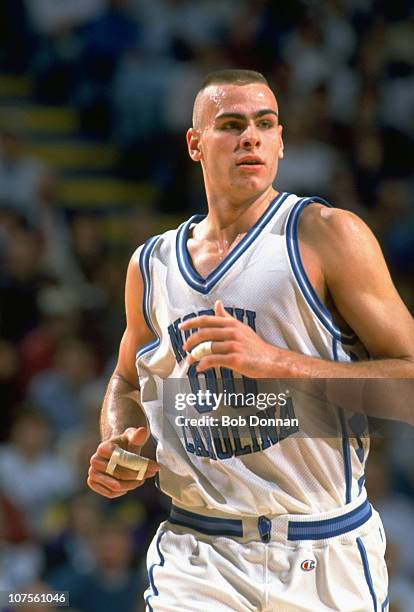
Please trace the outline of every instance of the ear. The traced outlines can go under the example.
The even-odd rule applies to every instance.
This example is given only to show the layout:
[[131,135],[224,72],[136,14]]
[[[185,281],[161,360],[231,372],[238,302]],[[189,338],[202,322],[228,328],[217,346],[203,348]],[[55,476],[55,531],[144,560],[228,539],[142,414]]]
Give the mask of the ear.
[[284,145],[282,136],[283,128],[280,124],[279,129],[280,144],[278,154],[279,159],[283,159],[284,155]]
[[200,148],[200,132],[194,128],[190,128],[187,132],[186,137],[188,149],[189,154],[192,160],[196,162],[200,161],[202,156]]

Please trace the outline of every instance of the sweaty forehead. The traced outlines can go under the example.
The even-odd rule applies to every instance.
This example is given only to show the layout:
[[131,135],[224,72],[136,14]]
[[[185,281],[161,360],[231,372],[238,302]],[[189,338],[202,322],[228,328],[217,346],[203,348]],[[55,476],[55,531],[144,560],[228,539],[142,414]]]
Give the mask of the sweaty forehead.
[[217,116],[223,113],[239,113],[249,115],[266,108],[278,111],[277,102],[273,93],[265,84],[259,83],[253,83],[245,85],[211,85],[204,90],[196,102],[195,113],[198,122],[205,127],[212,124]]

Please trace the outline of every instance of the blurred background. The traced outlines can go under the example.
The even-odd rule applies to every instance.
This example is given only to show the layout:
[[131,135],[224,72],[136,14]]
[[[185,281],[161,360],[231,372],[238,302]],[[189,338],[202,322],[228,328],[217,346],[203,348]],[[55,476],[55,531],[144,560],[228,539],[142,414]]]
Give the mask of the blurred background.
[[[0,13],[0,590],[70,590],[71,608],[82,612],[143,611],[142,593],[146,585],[145,550],[159,522],[166,517],[168,504],[151,483],[111,503],[88,490],[85,483],[89,460],[98,443],[98,417],[105,386],[113,368],[124,323],[123,288],[127,263],[134,249],[149,236],[177,225],[182,219],[205,208],[200,168],[187,159],[185,132],[190,125],[193,98],[206,72],[230,66],[262,70],[277,93],[284,130],[285,154],[276,183],[279,190],[324,196],[337,206],[355,211],[367,221],[380,240],[398,288],[409,309],[414,310],[414,210],[412,165],[414,158],[414,4],[409,0],[288,0],[5,0],[1,0]],[[375,439],[367,470],[368,489],[374,506],[381,512],[387,534],[391,612],[414,611],[414,449],[408,429],[394,425],[384,439]]]

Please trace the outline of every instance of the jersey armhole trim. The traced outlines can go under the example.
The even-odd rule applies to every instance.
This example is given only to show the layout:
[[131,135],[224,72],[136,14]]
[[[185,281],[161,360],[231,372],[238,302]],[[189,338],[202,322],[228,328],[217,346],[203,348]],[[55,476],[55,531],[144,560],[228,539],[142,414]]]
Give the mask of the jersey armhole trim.
[[142,310],[145,321],[148,327],[152,332],[157,337],[140,347],[136,354],[136,358],[137,360],[150,351],[156,348],[160,344],[160,339],[151,318],[150,307],[151,288],[150,259],[153,251],[160,237],[161,236],[154,236],[145,243],[140,254],[139,260],[139,264],[143,282],[143,289]]
[[300,254],[298,242],[298,232],[300,215],[305,208],[310,204],[316,202],[332,208],[330,203],[318,196],[313,196],[300,199],[292,208],[287,219],[286,232],[286,240],[287,252],[292,271],[296,281],[306,302],[318,319],[332,336],[337,340],[346,345],[352,345],[356,343],[358,339],[355,334],[350,334],[341,330],[334,322],[331,314],[322,302],[313,287],[305,271]]

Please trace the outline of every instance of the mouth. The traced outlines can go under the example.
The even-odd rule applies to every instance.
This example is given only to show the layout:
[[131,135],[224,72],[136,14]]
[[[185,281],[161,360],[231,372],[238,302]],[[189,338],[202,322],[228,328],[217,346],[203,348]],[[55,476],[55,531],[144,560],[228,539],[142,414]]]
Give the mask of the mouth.
[[249,167],[256,168],[264,165],[264,163],[260,158],[256,157],[249,157],[251,156],[240,159],[236,164],[239,167]]

